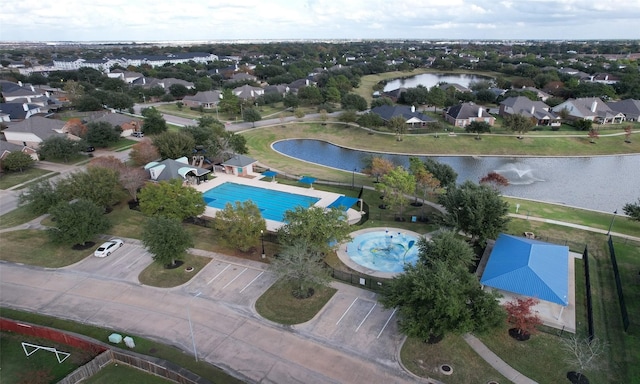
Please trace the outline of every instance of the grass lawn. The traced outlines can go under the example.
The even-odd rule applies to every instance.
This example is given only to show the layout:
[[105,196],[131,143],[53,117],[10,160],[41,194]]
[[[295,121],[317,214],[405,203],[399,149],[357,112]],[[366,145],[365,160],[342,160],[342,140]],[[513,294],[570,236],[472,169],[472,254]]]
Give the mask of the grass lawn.
[[59,268],[73,264],[92,254],[94,250],[92,246],[84,250],[74,250],[70,245],[57,245],[52,243],[46,231],[40,230],[28,230],[22,230],[0,233],[0,240],[2,243],[2,252],[0,252],[0,259],[6,261],[51,268]]
[[[163,288],[167,288],[179,286],[187,282],[206,266],[211,260],[210,258],[188,254],[186,254],[181,259],[184,263],[180,266],[176,268],[168,269],[159,263],[155,262],[151,263],[148,267],[143,270],[138,277],[139,281],[143,284]],[[186,268],[194,268],[189,273]]]
[[[504,198],[509,202],[510,208],[509,213],[516,213],[516,204],[520,205],[518,212],[519,214],[558,220],[592,227],[607,230],[613,218],[613,213],[604,213],[575,208],[569,208],[565,206],[512,198]],[[640,237],[640,221],[635,221],[623,216],[616,216],[612,228],[612,232],[617,232]]]
[[[401,349],[400,356],[403,365],[411,372],[422,377],[428,377],[442,381],[449,384],[484,383],[495,381],[502,383],[508,383],[506,379],[477,354],[464,340],[460,335],[447,335],[442,341],[436,344],[428,344],[415,338],[407,338]],[[450,375],[445,375],[439,372],[439,367],[443,364],[451,365],[454,372]]]
[[20,184],[28,183],[37,178],[41,178],[46,175],[49,177],[55,176],[58,173],[38,168],[31,168],[21,172],[5,172],[0,179],[0,189],[6,190]]
[[[160,342],[147,339],[134,335],[129,335],[134,338],[136,343],[135,352],[149,356],[153,356],[170,362],[178,366],[188,370],[214,383],[237,384],[241,384],[242,381],[228,375],[218,368],[212,365],[202,361],[196,362],[192,355],[172,346]],[[131,334],[122,330],[98,327],[79,323],[72,321],[42,315],[34,313],[24,312],[6,308],[0,308],[0,315],[4,317],[80,334],[107,343],[110,333]],[[136,382],[134,381],[124,381],[127,382]]]
[[[82,350],[48,340],[10,332],[2,331],[0,335],[0,371],[3,384],[26,383],[42,383],[57,382],[94,357]],[[44,350],[38,350],[27,357],[22,346],[22,342],[54,348],[62,352],[70,353],[69,357],[59,364],[55,353]],[[30,352],[35,348],[27,347],[27,351]],[[60,354],[62,360],[66,356]]]
[[23,206],[16,209],[4,215],[0,216],[0,229],[4,229],[14,227],[28,222],[38,217],[39,216],[30,212]]
[[268,289],[255,303],[256,310],[259,314],[267,319],[277,323],[289,325],[303,323],[310,320],[319,312],[335,293],[336,289],[329,287],[316,287],[314,295],[305,299],[296,299],[291,292],[295,288],[290,284],[283,281],[279,281]]
[[174,383],[173,381],[159,377],[141,370],[122,363],[113,363],[108,365],[91,377],[82,382],[86,384],[101,384],[124,383],[149,384],[161,384]]

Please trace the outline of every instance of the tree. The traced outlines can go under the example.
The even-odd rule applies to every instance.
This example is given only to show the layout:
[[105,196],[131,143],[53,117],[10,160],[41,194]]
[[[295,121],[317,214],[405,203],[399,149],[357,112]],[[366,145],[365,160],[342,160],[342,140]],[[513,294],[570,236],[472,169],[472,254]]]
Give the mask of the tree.
[[78,118],[73,118],[68,120],[65,126],[69,134],[82,138],[86,138],[87,132],[87,128],[85,124]]
[[421,219],[424,219],[424,204],[418,202],[418,197],[419,197],[425,200],[435,194],[440,188],[440,183],[430,172],[426,170],[425,164],[418,158],[414,157],[409,157],[409,171],[414,177],[416,182],[415,193],[415,200],[414,205],[421,205]]
[[394,116],[387,123],[389,127],[396,135],[396,141],[402,141],[403,137],[407,130],[407,124],[403,116]]
[[186,86],[185,86],[181,84],[172,84],[169,88],[169,92],[173,97],[177,99],[181,99],[185,96],[189,94],[189,91]]
[[235,201],[235,206],[230,203],[226,204],[224,209],[216,213],[214,224],[214,228],[219,231],[219,237],[223,242],[244,252],[246,252],[258,245],[261,233],[266,230],[266,221],[261,215],[260,210],[256,204],[249,200],[244,202]]
[[322,125],[326,125],[326,121],[328,120],[328,115],[327,110],[323,109],[322,108],[319,112],[319,116],[322,123]]
[[432,174],[440,183],[441,187],[448,188],[455,186],[457,178],[457,174],[453,168],[447,164],[437,162],[437,161],[431,158],[426,158],[424,162],[426,170]]
[[534,125],[534,124],[530,118],[520,114],[512,114],[504,118],[504,124],[506,128],[518,133],[520,138],[530,130]]
[[628,203],[623,206],[623,211],[624,211],[626,215],[630,216],[631,219],[638,221],[640,221],[640,199],[639,197],[638,202],[634,203]]
[[117,142],[120,137],[120,132],[116,131],[110,123],[106,122],[92,122],[87,125],[87,132],[86,139],[88,142],[90,144],[97,147],[107,147],[113,143]]
[[592,129],[593,123],[591,120],[583,119],[579,119],[581,120],[577,120],[574,122],[574,126],[577,130],[582,131],[589,131]]
[[294,116],[298,119],[302,119],[305,115],[305,113],[303,109],[299,108],[295,108],[294,111]]
[[326,209],[321,207],[314,206],[307,208],[299,206],[294,209],[286,211],[282,220],[287,223],[278,230],[278,237],[281,244],[286,245],[293,245],[299,241],[309,247],[309,252],[322,253],[327,253],[333,245],[337,244],[349,238],[350,228],[344,212],[337,208]]
[[135,165],[142,166],[147,164],[152,161],[158,160],[161,157],[157,149],[148,138],[143,140],[133,145],[129,156]]
[[157,149],[162,159],[177,159],[184,156],[190,156],[192,153],[195,146],[195,141],[191,136],[182,132],[168,131],[156,135],[153,139],[153,144]]
[[62,200],[67,201],[75,199],[84,199],[92,202],[103,209],[102,213],[109,210],[111,206],[121,200],[122,194],[122,190],[118,180],[119,174],[115,170],[99,167],[87,167],[86,171],[76,172],[59,181],[56,190],[60,195]]
[[572,335],[568,338],[561,338],[562,349],[568,353],[567,363],[578,368],[575,372],[569,372],[566,377],[573,383],[580,384],[589,382],[583,379],[584,371],[592,369],[597,366],[597,360],[606,350],[606,344],[596,337],[592,339],[586,338],[582,338],[576,335]]
[[60,194],[56,190],[52,183],[48,180],[44,180],[30,185],[27,190],[19,195],[19,205],[24,205],[29,212],[40,215],[47,213],[49,209],[59,203],[62,199]]
[[181,179],[175,179],[168,181],[164,181],[154,184],[148,184],[142,189],[138,195],[141,212],[148,216],[162,216],[182,221],[187,218],[192,217],[196,217],[204,213],[206,205],[203,198],[202,193],[189,186],[184,186]]
[[504,176],[496,172],[491,171],[493,172],[490,172],[486,175],[482,177],[479,181],[480,184],[490,184],[495,186],[496,187],[503,186],[505,187],[509,185],[509,180]]
[[[408,264],[402,274],[396,276],[383,287],[379,300],[385,308],[397,308],[399,328],[405,335],[425,340],[439,340],[447,333],[451,332],[457,334],[475,331],[485,331],[495,327],[504,321],[504,313],[500,307],[494,294],[483,291],[475,276],[470,273],[465,266],[444,260],[435,260],[428,265],[420,261],[414,265]],[[427,255],[421,256],[421,260],[428,259]]]
[[193,241],[191,235],[182,225],[180,221],[174,218],[161,216],[152,216],[145,222],[142,234],[142,242],[152,255],[154,260],[168,267],[175,266],[177,260],[181,259],[188,248],[193,247]]
[[73,156],[79,152],[80,148],[78,143],[62,135],[55,135],[44,140],[39,144],[38,152],[42,160],[47,159],[59,159],[66,162]]
[[331,280],[328,269],[324,268],[322,262],[324,256],[320,253],[313,251],[314,247],[308,243],[303,239],[295,239],[293,242],[284,246],[281,253],[271,261],[270,268],[279,279],[282,279],[294,285],[293,295],[298,298],[307,298],[313,295],[314,292],[313,287],[317,285],[323,286],[328,284]]
[[292,93],[288,93],[284,96],[283,100],[283,104],[286,108],[297,109],[300,103],[298,96]]
[[368,174],[376,178],[376,183],[379,183],[379,178],[391,171],[394,167],[393,163],[389,160],[385,158],[377,156],[372,156],[369,161],[368,160],[369,164],[364,167],[364,173]]
[[255,127],[255,121],[259,121],[263,118],[262,117],[258,110],[257,110],[253,108],[245,108],[243,112],[243,117],[242,117],[244,121],[251,122],[253,127]]
[[102,156],[94,158],[89,162],[88,167],[96,167],[113,170],[118,174],[123,170],[126,166],[121,160],[111,155],[107,156]]
[[145,118],[143,124],[143,131],[147,134],[156,134],[161,133],[167,131],[167,125],[160,111],[159,111],[153,107],[143,109],[141,113]]
[[420,240],[418,245],[420,250],[419,256],[421,261],[428,265],[438,260],[447,262],[452,264],[470,267],[474,264],[475,254],[470,245],[463,240],[453,231],[441,231],[435,235],[428,241],[423,238]]
[[380,183],[376,185],[376,190],[383,194],[385,204],[389,204],[393,208],[398,208],[399,217],[402,222],[403,217],[404,208],[407,204],[409,199],[407,195],[411,195],[415,192],[416,182],[415,177],[402,167],[398,166],[382,176]]
[[542,324],[540,317],[531,309],[540,302],[538,299],[532,298],[517,298],[504,304],[507,314],[507,319],[508,323],[514,326],[515,331],[512,335],[522,340],[526,340],[529,336],[537,331],[536,326]]
[[23,152],[18,151],[14,151],[9,153],[1,162],[3,169],[10,172],[15,172],[17,171],[22,172],[27,169],[31,168],[35,162],[33,158],[29,155]]
[[348,93],[341,97],[341,105],[343,109],[349,109],[353,110],[362,111],[366,110],[368,107],[367,101],[362,96],[352,93]]
[[144,186],[147,179],[148,179],[147,172],[141,168],[136,168],[127,166],[122,169],[119,174],[119,180],[123,188],[128,192],[131,197],[133,201],[137,201],[137,194],[140,189]]
[[51,208],[50,212],[54,227],[49,229],[49,233],[52,241],[56,243],[65,244],[84,244],[98,234],[102,233],[109,229],[111,225],[109,221],[103,214],[103,208],[90,201],[85,199],[80,199],[70,202],[61,202]]
[[485,243],[487,239],[494,238],[505,229],[508,221],[508,203],[502,200],[498,191],[491,187],[484,185],[478,185],[466,180],[461,186],[449,188],[445,194],[439,196],[439,202],[448,212],[442,216],[443,224],[457,230],[461,230],[469,235],[481,244]]
[[476,139],[480,141],[480,135],[481,133],[490,132],[491,130],[491,125],[488,123],[484,121],[472,121],[470,124],[465,127],[465,131],[468,132],[476,133],[477,134]]
[[446,95],[445,91],[440,88],[438,85],[431,87],[428,93],[426,100],[428,104],[434,106],[434,113],[438,107],[442,107],[445,105]]
[[624,128],[625,136],[625,143],[631,143],[630,139],[632,132],[632,127],[630,126],[628,126]]
[[68,98],[71,103],[75,105],[78,99],[84,96],[85,92],[84,87],[80,83],[73,80],[69,80],[64,83],[63,89]]
[[592,129],[589,129],[588,136],[590,140],[590,143],[595,143],[595,140],[599,138],[599,133],[598,129],[594,128],[590,128]]

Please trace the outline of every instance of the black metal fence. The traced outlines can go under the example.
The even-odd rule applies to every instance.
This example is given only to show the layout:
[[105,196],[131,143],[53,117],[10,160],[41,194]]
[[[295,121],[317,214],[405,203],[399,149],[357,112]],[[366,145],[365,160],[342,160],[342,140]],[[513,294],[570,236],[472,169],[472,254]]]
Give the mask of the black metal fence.
[[385,279],[380,279],[370,276],[362,274],[342,271],[326,265],[327,268],[331,271],[331,275],[334,279],[359,287],[368,289],[375,292],[382,290],[385,283]]
[[586,296],[587,318],[588,333],[588,337],[590,341],[594,339],[594,329],[593,312],[592,299],[590,278],[589,257],[588,248],[586,245],[583,252],[584,268],[585,280]]
[[623,323],[624,331],[627,332],[630,324],[628,313],[624,298],[622,285],[619,271],[612,238],[610,235],[608,239],[608,244],[611,261],[613,269],[614,277],[621,311],[622,319]]

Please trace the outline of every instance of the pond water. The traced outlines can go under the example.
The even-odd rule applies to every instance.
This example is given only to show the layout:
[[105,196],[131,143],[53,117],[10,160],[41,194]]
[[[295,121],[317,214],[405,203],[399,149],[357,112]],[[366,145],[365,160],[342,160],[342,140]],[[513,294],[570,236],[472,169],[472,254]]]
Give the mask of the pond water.
[[[539,157],[499,157],[445,156],[431,157],[440,162],[450,165],[458,174],[458,184],[468,180],[478,183],[480,178],[491,172],[498,172],[510,180],[510,186],[500,188],[503,195],[531,199],[608,212],[616,210],[621,213],[624,204],[636,202],[640,195],[640,155],[624,156],[574,157],[553,158]],[[286,155],[303,160],[351,172],[361,172],[365,165],[365,160],[375,153],[346,149],[323,141],[308,139],[281,140],[272,145],[275,150]],[[409,155],[374,154],[386,158],[398,165],[408,166]],[[416,156],[424,160],[424,156]]]
[[486,80],[492,80],[491,77],[469,74],[439,74],[427,73],[410,77],[392,80],[388,81],[384,88],[385,92],[404,87],[405,88],[413,88],[421,85],[427,88],[430,88],[442,82],[459,84],[468,88],[471,83]]

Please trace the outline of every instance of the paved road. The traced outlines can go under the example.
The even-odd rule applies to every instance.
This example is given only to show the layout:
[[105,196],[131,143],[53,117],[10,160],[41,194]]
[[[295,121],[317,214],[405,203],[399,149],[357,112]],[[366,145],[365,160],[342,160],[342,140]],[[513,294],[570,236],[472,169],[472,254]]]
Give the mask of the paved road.
[[[253,303],[275,280],[262,263],[250,262],[238,263],[236,259],[195,250],[191,251],[215,258],[186,285],[171,289],[162,289],[144,286],[137,282],[137,275],[152,260],[137,242],[126,239],[126,245],[107,258],[90,257],[71,266],[54,270],[0,262],[0,304],[6,306],[119,330],[126,334],[139,335],[177,346],[192,353],[194,340],[198,357],[225,369],[247,382],[276,383],[414,383],[427,381],[412,376],[402,369],[397,358],[403,338],[396,328],[394,313],[378,306],[373,293],[337,283],[339,291],[319,315],[308,323],[294,326],[281,326],[262,319],[253,311]],[[193,325],[193,340],[189,331],[189,315]]]

